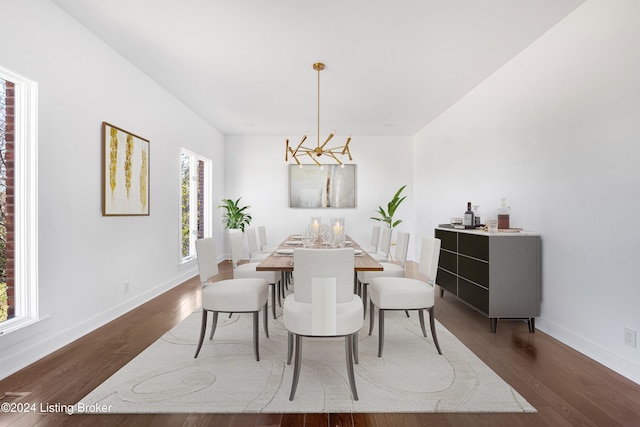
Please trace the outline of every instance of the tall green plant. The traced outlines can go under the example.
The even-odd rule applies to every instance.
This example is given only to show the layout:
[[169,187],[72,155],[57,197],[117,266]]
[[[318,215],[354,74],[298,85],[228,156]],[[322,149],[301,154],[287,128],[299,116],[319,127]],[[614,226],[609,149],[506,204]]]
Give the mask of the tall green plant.
[[239,198],[235,201],[228,199],[222,199],[223,204],[217,207],[225,209],[225,213],[223,217],[223,221],[226,229],[241,229],[244,233],[245,226],[249,226],[253,217],[245,210],[251,207],[247,206],[240,207],[239,202],[241,198]]
[[379,217],[371,217],[371,219],[382,222],[386,223],[388,228],[392,229],[398,225],[403,221],[399,220],[394,221],[393,218],[396,211],[400,204],[405,200],[406,196],[400,197],[401,193],[405,189],[406,185],[404,185],[396,192],[392,199],[387,205],[387,210],[385,211],[380,205],[378,208]]

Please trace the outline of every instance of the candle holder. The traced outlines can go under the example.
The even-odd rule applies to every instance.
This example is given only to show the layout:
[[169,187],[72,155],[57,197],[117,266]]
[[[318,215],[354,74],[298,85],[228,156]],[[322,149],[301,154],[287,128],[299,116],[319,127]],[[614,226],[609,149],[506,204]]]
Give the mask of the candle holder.
[[311,239],[313,242],[317,241],[320,236],[321,226],[322,224],[321,217],[311,217],[311,220],[309,228]]
[[330,221],[332,239],[335,243],[335,246],[339,246],[343,247],[345,238],[345,230],[344,226],[345,222],[343,217],[333,217]]

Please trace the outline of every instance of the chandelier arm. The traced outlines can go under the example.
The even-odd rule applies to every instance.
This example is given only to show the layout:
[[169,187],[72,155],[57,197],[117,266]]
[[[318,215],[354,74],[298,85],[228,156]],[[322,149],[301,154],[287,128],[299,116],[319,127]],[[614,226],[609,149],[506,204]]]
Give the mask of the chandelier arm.
[[341,165],[343,164],[335,155],[332,151],[327,151],[323,154],[326,154],[333,158],[339,165]]
[[311,159],[320,167],[322,167],[322,165],[315,159],[310,151],[307,151],[306,154],[308,154]]
[[304,143],[307,138],[308,134],[305,134],[302,138],[295,150],[293,154],[295,157],[295,155],[300,148],[301,148],[303,143]]
[[323,149],[326,145],[334,136],[336,131],[333,131],[328,137],[325,141],[320,148]]
[[351,140],[351,135],[347,140],[345,144],[343,149],[342,154],[344,154],[349,151],[349,149],[348,147]]
[[296,161],[297,165],[301,167],[302,166],[300,162],[297,157],[298,156],[292,155],[292,158]]
[[289,140],[287,137],[286,141],[285,156],[285,163],[288,162],[289,159],[288,158],[289,151],[291,150],[289,146]]
[[348,155],[349,161],[353,161],[350,151],[350,150],[347,145],[343,151],[343,155],[345,153]]

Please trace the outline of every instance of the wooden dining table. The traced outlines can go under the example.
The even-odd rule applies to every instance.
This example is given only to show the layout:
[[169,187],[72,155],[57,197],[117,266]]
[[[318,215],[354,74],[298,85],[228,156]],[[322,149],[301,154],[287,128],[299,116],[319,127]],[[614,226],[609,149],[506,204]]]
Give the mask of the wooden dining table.
[[[302,240],[295,238],[298,236],[291,235],[280,244],[278,248],[274,251],[256,266],[256,271],[271,271],[290,272],[294,270],[293,259],[293,254],[286,254],[278,253],[278,249],[288,249],[303,248]],[[348,236],[346,236],[347,247],[353,247],[355,252],[363,251],[354,256],[354,272],[365,271],[383,271],[383,266],[365,251],[352,239]],[[318,242],[308,247],[316,248],[329,248],[331,247]],[[294,243],[295,242],[300,242],[300,244]]]

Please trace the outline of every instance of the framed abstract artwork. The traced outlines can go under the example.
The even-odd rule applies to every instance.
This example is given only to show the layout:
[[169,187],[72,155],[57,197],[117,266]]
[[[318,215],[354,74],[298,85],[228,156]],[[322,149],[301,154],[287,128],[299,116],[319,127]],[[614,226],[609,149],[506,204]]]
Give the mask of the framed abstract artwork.
[[145,139],[106,122],[102,122],[102,185],[103,189],[102,208],[102,216],[125,216],[138,215],[142,216],[150,214],[149,203],[149,140]]
[[321,169],[314,165],[305,165],[301,168],[296,165],[289,165],[289,207],[294,208],[356,208],[356,165],[352,164],[343,166],[323,164]]

